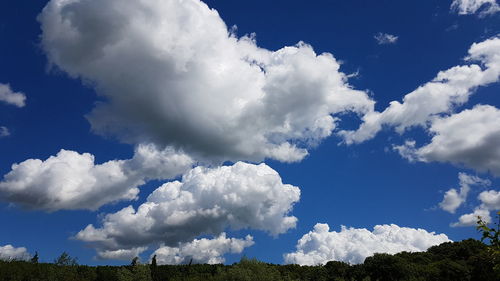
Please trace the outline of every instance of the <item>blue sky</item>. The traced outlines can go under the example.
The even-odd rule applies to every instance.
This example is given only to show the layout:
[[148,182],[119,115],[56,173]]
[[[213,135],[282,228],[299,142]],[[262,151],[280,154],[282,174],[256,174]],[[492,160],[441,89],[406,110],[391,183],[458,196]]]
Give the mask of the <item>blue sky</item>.
[[[4,177],[0,184],[0,257],[26,257],[38,250],[42,261],[50,261],[66,250],[84,264],[122,264],[138,253],[145,262],[154,251],[164,263],[180,263],[192,257],[199,262],[235,262],[243,255],[274,263],[318,264],[334,259],[356,263],[372,252],[418,251],[445,241],[479,237],[470,221],[475,215],[492,216],[499,208],[500,145],[499,74],[500,70],[499,7],[495,0],[474,7],[475,1],[250,1],[133,1],[50,0],[0,2],[0,109],[0,172]],[[138,207],[152,211],[139,214]]]

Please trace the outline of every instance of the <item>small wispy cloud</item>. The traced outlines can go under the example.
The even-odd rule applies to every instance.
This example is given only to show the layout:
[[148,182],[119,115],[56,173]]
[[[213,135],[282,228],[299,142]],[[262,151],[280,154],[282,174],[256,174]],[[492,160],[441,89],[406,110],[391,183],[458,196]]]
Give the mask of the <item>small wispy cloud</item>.
[[394,44],[397,42],[398,38],[399,37],[391,34],[385,33],[378,32],[380,33],[378,33],[374,35],[374,39],[376,40],[379,45],[390,44]]
[[9,84],[6,84],[0,83],[0,101],[5,103],[19,107],[24,107],[26,98],[25,94],[20,92],[14,92],[11,88]]
[[6,137],[10,135],[10,132],[7,127],[1,126],[0,127],[0,138],[2,137]]

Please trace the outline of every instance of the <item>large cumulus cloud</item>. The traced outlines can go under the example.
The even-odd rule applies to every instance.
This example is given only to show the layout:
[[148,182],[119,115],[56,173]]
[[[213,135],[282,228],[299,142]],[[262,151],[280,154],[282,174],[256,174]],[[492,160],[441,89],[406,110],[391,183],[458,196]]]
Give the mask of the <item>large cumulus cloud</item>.
[[146,0],[142,1],[128,0],[50,0],[39,17],[42,27],[42,45],[50,62],[73,77],[82,79],[95,87],[104,99],[88,117],[95,132],[116,136],[127,142],[136,143],[145,141],[163,145],[172,145],[200,158],[215,160],[246,160],[257,161],[269,158],[287,162],[299,161],[308,154],[307,149],[330,135],[337,125],[336,113],[355,112],[361,115],[373,109],[373,101],[363,92],[354,90],[347,84],[347,76],[340,72],[338,62],[330,53],[316,54],[311,46],[303,43],[273,51],[257,47],[254,39],[246,36],[238,38],[230,32],[218,13],[199,0]]
[[100,164],[95,164],[93,155],[88,153],[81,154],[75,151],[61,150],[56,156],[52,156],[45,160],[35,159],[29,159],[17,164],[12,164],[12,170],[6,174],[0,184],[0,199],[23,206],[29,209],[40,209],[48,211],[84,209],[95,210],[107,203],[122,200],[131,200],[136,198],[139,192],[138,186],[144,184],[146,180],[172,178],[186,171],[191,168],[193,161],[190,157],[171,148],[159,150],[154,145],[139,145],[136,149],[133,159],[123,160],[113,160]]
[[288,215],[294,205],[300,198],[300,188],[283,183],[278,173],[264,164],[256,165],[239,162],[231,166],[223,166],[214,168],[196,167],[184,175],[181,181],[168,182],[157,189],[136,210],[131,206],[105,216],[100,227],[89,225],[75,236],[78,240],[87,242],[98,250],[98,255],[107,251],[129,250],[154,244],[163,244],[170,247],[179,247],[179,243],[191,242],[197,236],[206,234],[217,235],[223,232],[226,228],[237,229],[251,228],[266,231],[273,235],[283,233],[296,226],[297,218]]
[[221,233],[220,235],[212,239],[203,238],[201,239],[194,239],[193,241],[186,243],[180,243],[179,246],[175,247],[164,246],[157,249],[152,255],[152,256],[156,255],[158,264],[175,264],[196,263],[213,264],[224,263],[225,260],[224,255],[228,253],[241,253],[245,248],[254,245],[253,237],[249,235],[244,239],[231,238],[227,238],[225,233]]
[[354,264],[362,263],[366,257],[373,255],[375,253],[388,253],[392,254],[404,251],[418,252],[427,250],[429,247],[450,241],[445,234],[437,234],[421,229],[416,229],[398,226],[393,224],[389,225],[376,225],[372,231],[365,229],[347,228],[343,226],[340,232],[330,231],[328,224],[317,223],[313,230],[306,234],[297,242],[297,252],[289,253],[284,255],[285,262],[303,265],[311,265],[324,264],[330,260],[342,261]]

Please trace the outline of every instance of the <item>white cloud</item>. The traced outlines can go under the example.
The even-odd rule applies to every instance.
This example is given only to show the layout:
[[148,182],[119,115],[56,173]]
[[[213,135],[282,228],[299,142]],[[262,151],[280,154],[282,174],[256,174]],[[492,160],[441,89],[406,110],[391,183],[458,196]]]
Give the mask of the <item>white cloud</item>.
[[328,224],[321,224],[319,223],[315,225],[314,230],[305,235],[297,242],[297,252],[289,253],[284,255],[285,262],[303,265],[311,265],[324,264],[330,260],[342,261],[354,264],[362,263],[366,257],[373,255],[375,253],[386,253],[393,254],[404,251],[418,252],[427,250],[429,247],[450,241],[445,234],[437,234],[421,229],[416,229],[398,226],[393,224],[389,225],[376,225],[372,232],[366,229],[347,228],[343,226],[340,232],[330,231]]
[[480,15],[485,16],[483,15],[493,14],[500,11],[500,6],[496,0],[454,0],[451,5],[451,9],[457,12],[461,15],[474,14],[480,10]]
[[477,207],[474,211],[473,213],[467,214],[460,216],[458,222],[453,223],[449,226],[456,227],[460,227],[475,226],[477,225],[478,217],[480,217],[487,223],[491,222],[491,218],[489,210],[479,207]]
[[455,227],[462,226],[462,227],[469,226],[476,226],[477,224],[478,217],[480,217],[487,223],[491,222],[491,218],[490,211],[493,210],[500,210],[500,191],[488,190],[489,191],[484,191],[479,194],[478,198],[481,202],[481,204],[475,208],[473,213],[465,214],[460,217],[458,222],[452,223],[451,226]]
[[7,127],[1,126],[0,127],[0,137],[5,137],[10,135],[10,132]]
[[451,213],[455,213],[458,208],[461,205],[466,202],[468,193],[470,192],[471,185],[480,185],[487,186],[491,184],[491,182],[480,178],[475,176],[468,175],[464,173],[459,173],[460,191],[458,191],[454,188],[447,191],[444,196],[443,201],[438,204],[442,209]]
[[25,94],[20,92],[14,92],[11,88],[9,84],[6,84],[0,83],[0,102],[4,102],[18,107],[24,107],[26,98]]
[[156,250],[151,256],[156,255],[158,264],[185,264],[191,261],[194,263],[213,264],[225,263],[224,255],[227,253],[241,253],[245,248],[254,245],[253,237],[249,235],[244,239],[226,238],[226,233],[221,233],[219,236],[213,239],[196,239],[191,242],[185,243],[181,243],[176,247],[163,246]]
[[398,36],[380,32],[374,35],[374,39],[376,40],[379,45],[394,44],[397,42],[398,38]]
[[346,144],[359,143],[374,137],[384,126],[395,127],[398,133],[402,133],[407,129],[414,126],[421,126],[426,128],[437,118],[445,114],[451,113],[455,107],[465,104],[476,88],[480,86],[484,86],[498,81],[500,77],[500,38],[492,38],[479,43],[473,43],[468,52],[467,61],[476,61],[480,63],[453,67],[445,71],[440,71],[433,80],[419,87],[404,97],[402,103],[393,100],[383,112],[374,111],[364,115],[362,124],[357,131],[341,131],[340,135],[344,137]]
[[218,235],[227,228],[236,229],[251,228],[266,231],[274,235],[285,232],[296,225],[297,218],[287,215],[300,197],[300,191],[298,187],[282,183],[278,173],[265,164],[255,165],[239,162],[233,165],[214,168],[196,167],[184,175],[181,181],[168,182],[157,189],[148,197],[147,201],[135,209],[131,206],[105,216],[99,229],[90,224],[76,235],[77,239],[87,242],[99,252],[142,247],[152,244],[162,244],[172,247],[178,247],[179,242],[188,242],[201,235]]
[[402,146],[396,146],[395,149],[399,151],[402,156],[412,160],[427,162],[437,161],[438,162],[448,162],[457,165],[463,165],[481,172],[490,172],[496,176],[500,176],[500,110],[492,106],[486,105],[478,105],[471,109],[465,110],[459,113],[446,117],[439,117],[434,120],[428,131],[433,135],[431,142],[419,148],[415,147],[415,142],[408,142]]
[[478,198],[481,202],[482,203],[482,207],[489,210],[500,210],[500,191],[490,190],[488,191],[484,191],[479,194]]
[[148,248],[146,247],[137,247],[135,248],[127,249],[109,250],[105,250],[98,252],[97,258],[100,259],[104,260],[108,259],[117,260],[124,260],[129,261],[138,256]]
[[189,157],[170,148],[159,151],[152,145],[138,145],[133,158],[128,160],[114,160],[101,164],[94,164],[94,156],[88,153],[80,154],[74,151],[62,150],[55,156],[51,156],[45,161],[38,159],[29,159],[19,164],[12,165],[12,170],[4,176],[4,180],[0,182],[0,198],[6,201],[18,204],[29,209],[41,209],[47,211],[85,209],[95,210],[105,204],[120,200],[131,200],[136,198],[139,191],[138,187],[151,179],[165,179],[172,178],[191,168],[193,161]]
[[[477,224],[478,217],[481,217],[484,221],[488,223],[491,221],[490,210],[495,210],[500,209],[500,192],[494,190],[482,191],[478,196],[478,198],[481,204],[475,207],[472,213],[465,214],[460,216],[457,222],[451,223],[450,226],[457,227],[476,226]],[[459,207],[466,202],[469,193],[472,185],[488,186],[492,183],[488,180],[479,178],[479,177],[468,175],[464,173],[459,173],[460,187],[460,192],[453,188],[447,191],[444,196],[443,201],[439,204],[440,208],[451,213],[455,213],[458,208]]]
[[257,47],[254,39],[247,36],[239,38],[230,33],[218,13],[199,0],[167,0],[163,1],[107,0],[98,2],[77,0],[52,0],[47,4],[39,18],[42,26],[42,44],[49,61],[73,77],[92,82],[106,101],[98,105],[88,117],[95,132],[116,136],[130,143],[149,142],[181,148],[198,159],[259,161],[268,158],[286,162],[301,161],[308,153],[308,149],[330,135],[336,128],[338,119],[331,115],[354,111],[361,115],[373,109],[374,102],[364,92],[353,90],[347,82],[347,76],[339,70],[339,62],[330,53],[316,54],[311,46],[303,43],[273,51]]
[[0,246],[0,260],[27,260],[31,258],[31,255],[28,253],[26,248],[22,247],[17,248],[12,246],[13,245],[7,245],[3,246]]

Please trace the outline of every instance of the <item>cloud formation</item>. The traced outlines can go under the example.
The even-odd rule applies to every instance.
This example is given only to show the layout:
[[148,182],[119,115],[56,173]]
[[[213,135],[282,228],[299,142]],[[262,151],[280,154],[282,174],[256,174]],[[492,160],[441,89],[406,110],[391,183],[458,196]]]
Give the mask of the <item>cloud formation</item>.
[[337,60],[330,53],[316,54],[311,46],[302,42],[273,51],[258,47],[253,37],[245,36],[238,38],[230,32],[218,13],[199,0],[167,0],[163,1],[107,0],[98,2],[82,0],[50,0],[39,17],[42,30],[42,45],[50,62],[73,77],[92,82],[98,93],[105,97],[105,101],[99,104],[88,117],[94,131],[104,135],[111,135],[131,143],[152,142],[161,146],[170,145],[183,150],[198,159],[259,161],[270,158],[285,162],[301,161],[308,153],[308,149],[330,135],[336,129],[338,118],[333,115],[352,111],[360,115],[373,110],[374,102],[363,92],[352,89]]
[[479,194],[478,198],[481,202],[483,207],[489,210],[500,210],[500,191],[490,190],[488,191],[484,191]]
[[5,137],[10,135],[10,132],[7,127],[1,126],[0,127],[0,137]]
[[455,11],[461,15],[474,14],[478,12],[482,16],[493,14],[500,11],[500,6],[496,0],[454,0],[451,5],[451,10]]
[[455,213],[458,208],[464,203],[466,202],[468,193],[470,192],[471,185],[478,185],[487,186],[491,184],[490,180],[485,180],[475,176],[468,175],[464,173],[459,173],[460,190],[458,191],[454,188],[447,191],[444,196],[443,201],[439,203],[440,208],[446,211],[451,213]]
[[448,162],[460,166],[465,166],[481,172],[489,172],[496,176],[500,176],[500,121],[500,110],[492,106],[486,105],[477,105],[475,107],[447,117],[436,117],[428,131],[433,135],[431,142],[421,147],[416,147],[416,142],[407,142],[401,146],[395,146],[401,155],[411,161],[434,162]]
[[6,84],[0,83],[0,102],[2,102],[19,107],[24,107],[26,98],[25,94],[20,92],[14,92],[11,88],[9,84]]
[[129,261],[136,257],[137,257],[143,252],[147,250],[147,247],[135,247],[137,248],[125,249],[111,250],[107,250],[99,251],[97,255],[97,258],[103,260],[120,260]]
[[6,174],[0,184],[0,199],[17,204],[29,209],[39,209],[48,211],[84,209],[95,210],[105,204],[121,200],[132,200],[136,198],[139,192],[138,187],[144,184],[146,180],[172,178],[192,168],[193,160],[185,154],[177,152],[170,148],[161,151],[152,145],[138,145],[133,158],[128,160],[114,160],[101,164],[95,164],[93,155],[86,153],[81,154],[73,151],[61,150],[56,156],[52,156],[45,160],[35,159],[29,159],[18,164],[13,164],[10,172]]
[[185,243],[181,243],[176,247],[163,246],[156,250],[151,256],[156,255],[158,264],[185,264],[190,262],[204,264],[219,264],[225,262],[224,255],[228,253],[241,253],[245,248],[254,245],[253,236],[247,235],[245,239],[227,238],[225,233],[221,233],[218,237],[211,239],[201,238],[203,239],[196,239],[191,242]]
[[8,260],[6,261],[13,260],[27,260],[31,258],[31,256],[27,251],[26,247],[21,247],[17,248],[12,246],[13,245],[6,245],[4,246],[0,246],[0,260]]
[[475,226],[477,225],[478,217],[480,217],[487,223],[491,222],[491,218],[489,210],[479,207],[478,207],[474,209],[473,213],[465,214],[460,216],[457,222],[450,224],[450,226],[455,227],[464,227]]
[[381,45],[394,44],[397,42],[398,38],[398,36],[380,32],[376,34],[375,33],[374,38],[380,46]]
[[237,229],[251,228],[266,231],[273,235],[277,235],[295,227],[298,218],[287,215],[300,197],[300,191],[298,187],[282,183],[278,173],[265,164],[256,165],[239,162],[233,165],[210,168],[198,166],[184,175],[181,181],[168,182],[157,189],[136,210],[131,206],[105,216],[99,229],[90,224],[76,235],[77,239],[87,242],[98,250],[98,254],[105,251],[128,250],[153,244],[163,244],[170,247],[178,247],[180,243],[189,242],[201,235],[217,235],[223,232],[226,228]]
[[324,264],[331,260],[347,262],[353,264],[363,263],[365,258],[376,253],[386,253],[393,254],[404,251],[418,252],[427,250],[429,247],[450,241],[445,234],[437,234],[421,229],[416,229],[398,226],[393,224],[389,225],[376,225],[372,232],[363,228],[359,229],[342,227],[340,232],[330,231],[328,224],[317,223],[313,230],[303,236],[297,243],[297,251],[292,253],[284,254],[285,263],[290,263],[304,265],[313,265]]
[[471,95],[477,87],[500,81],[500,38],[496,37],[472,45],[468,51],[467,61],[480,63],[452,67],[447,70],[439,72],[433,80],[419,87],[412,92],[404,96],[402,103],[393,100],[383,112],[372,111],[364,115],[362,124],[357,131],[343,131],[339,132],[347,144],[360,143],[373,138],[384,126],[393,127],[401,134],[410,127],[419,126],[426,128],[436,119],[445,114],[450,114],[456,107],[466,103]]
[[478,198],[481,204],[474,209],[473,213],[465,214],[459,217],[458,222],[452,223],[450,226],[457,227],[477,226],[478,217],[481,217],[486,223],[490,223],[492,219],[491,218],[490,211],[495,210],[500,210],[500,191],[492,190],[487,190],[489,191],[484,191],[479,194]]

